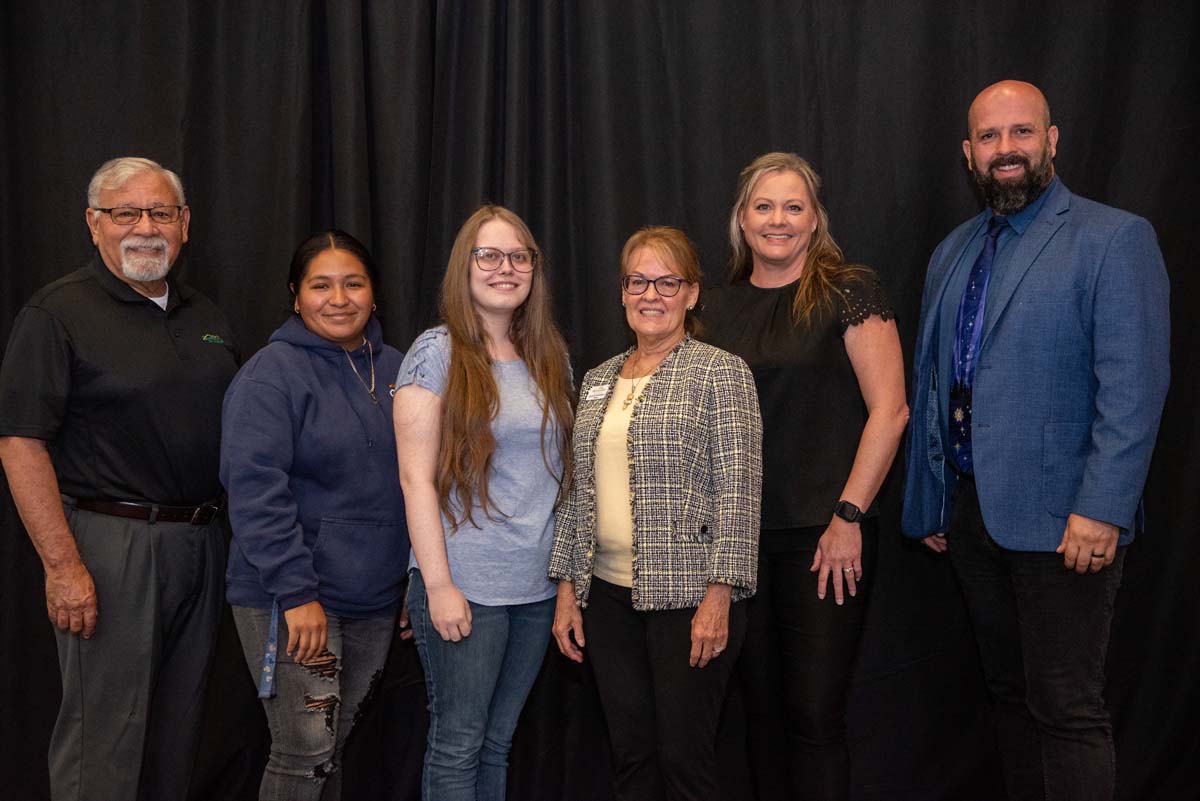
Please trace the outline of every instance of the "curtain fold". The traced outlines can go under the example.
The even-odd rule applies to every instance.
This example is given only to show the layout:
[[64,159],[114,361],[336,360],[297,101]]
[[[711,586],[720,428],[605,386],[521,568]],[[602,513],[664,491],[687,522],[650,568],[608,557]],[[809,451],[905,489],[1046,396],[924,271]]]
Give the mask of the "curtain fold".
[[[507,205],[527,219],[544,250],[577,377],[627,344],[615,277],[620,246],[642,224],[679,225],[694,239],[710,282],[726,275],[728,211],[740,167],[766,150],[795,150],[821,173],[833,232],[849,258],[875,267],[895,304],[906,360],[910,358],[926,264],[934,245],[980,207],[967,182],[960,149],[968,103],[983,86],[1007,76],[1030,80],[1044,89],[1061,132],[1056,170],[1073,191],[1148,217],[1159,233],[1172,283],[1174,380],[1146,493],[1148,529],[1129,553],[1113,631],[1109,669],[1122,801],[1200,797],[1193,715],[1200,706],[1200,684],[1185,679],[1200,668],[1200,538],[1196,538],[1200,391],[1194,355],[1200,342],[1189,304],[1198,294],[1196,230],[1189,201],[1200,176],[1192,145],[1200,123],[1200,9],[1194,2],[994,4],[820,0],[577,2],[530,0],[391,2],[258,0],[102,5],[47,0],[0,6],[0,198],[0,344],[22,303],[38,288],[82,264],[92,249],[83,222],[85,185],[98,164],[116,155],[147,155],[182,174],[193,215],[182,275],[225,309],[248,357],[291,309],[285,276],[293,247],[311,230],[338,226],[368,242],[384,273],[379,302],[388,341],[402,350],[434,319],[442,271],[459,224],[485,199]],[[948,565],[898,535],[900,475],[893,475],[881,495],[880,568],[849,709],[854,799],[994,799],[1002,793],[986,696],[963,605]],[[58,703],[57,657],[43,602],[40,565],[3,486],[0,516],[0,771],[13,798],[46,799],[45,749]],[[606,733],[590,672],[551,651],[522,718],[510,760],[510,799],[610,798]],[[419,664],[411,644],[396,642],[380,692],[346,753],[346,798],[416,799],[426,716]],[[192,799],[252,799],[266,751],[265,725],[231,625],[221,635]],[[730,697],[719,750],[731,800],[747,796],[739,697]]]

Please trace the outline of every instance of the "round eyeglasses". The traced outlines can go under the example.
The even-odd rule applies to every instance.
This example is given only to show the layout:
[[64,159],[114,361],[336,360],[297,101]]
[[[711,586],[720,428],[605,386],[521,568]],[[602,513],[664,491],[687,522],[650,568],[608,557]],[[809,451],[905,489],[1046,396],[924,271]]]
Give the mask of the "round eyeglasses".
[[681,277],[670,275],[660,276],[654,279],[649,279],[637,274],[621,276],[621,285],[626,293],[633,295],[640,295],[646,292],[649,286],[653,285],[658,295],[665,297],[672,297],[677,295],[684,283],[691,283]]
[[536,250],[525,248],[506,252],[495,248],[477,247],[472,250],[477,266],[483,271],[494,271],[501,267],[506,258],[513,269],[518,272],[527,273],[532,271],[537,262],[539,254]]
[[141,220],[143,213],[147,214],[153,223],[162,225],[173,224],[180,219],[182,206],[158,206],[150,208],[127,207],[95,208],[96,211],[108,214],[113,222],[118,225],[125,226],[135,225]]

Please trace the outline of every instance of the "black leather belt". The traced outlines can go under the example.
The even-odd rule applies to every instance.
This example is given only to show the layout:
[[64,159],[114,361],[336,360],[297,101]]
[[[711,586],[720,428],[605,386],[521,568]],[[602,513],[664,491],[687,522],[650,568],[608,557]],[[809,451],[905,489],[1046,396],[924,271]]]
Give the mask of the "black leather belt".
[[112,516],[146,521],[152,524],[158,522],[183,522],[198,526],[208,525],[214,518],[222,505],[223,498],[192,507],[182,506],[169,506],[126,501],[119,501],[103,499],[76,499],[73,504],[80,510]]

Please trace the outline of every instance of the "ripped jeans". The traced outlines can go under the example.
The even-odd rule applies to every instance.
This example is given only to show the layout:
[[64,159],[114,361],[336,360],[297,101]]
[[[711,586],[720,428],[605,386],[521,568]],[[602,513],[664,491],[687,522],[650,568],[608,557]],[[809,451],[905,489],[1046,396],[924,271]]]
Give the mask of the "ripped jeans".
[[[260,801],[338,801],[341,797],[341,776],[338,772],[346,739],[369,700],[385,662],[396,623],[394,614],[368,618],[339,617],[327,611],[327,652],[303,666],[286,655],[288,633],[283,614],[279,614],[278,649],[275,679],[275,697],[262,700],[272,739],[270,754],[259,792]],[[271,609],[233,606],[233,614],[253,681],[258,684],[271,621]]]

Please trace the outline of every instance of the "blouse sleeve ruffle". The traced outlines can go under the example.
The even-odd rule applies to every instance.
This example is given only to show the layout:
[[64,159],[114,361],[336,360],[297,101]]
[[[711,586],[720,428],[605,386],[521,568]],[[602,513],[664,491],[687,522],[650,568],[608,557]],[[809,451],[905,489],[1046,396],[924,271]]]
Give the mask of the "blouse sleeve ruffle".
[[876,273],[870,271],[844,282],[840,287],[841,299],[838,309],[838,323],[842,334],[850,325],[859,325],[872,316],[878,316],[887,321],[894,318],[895,314]]

